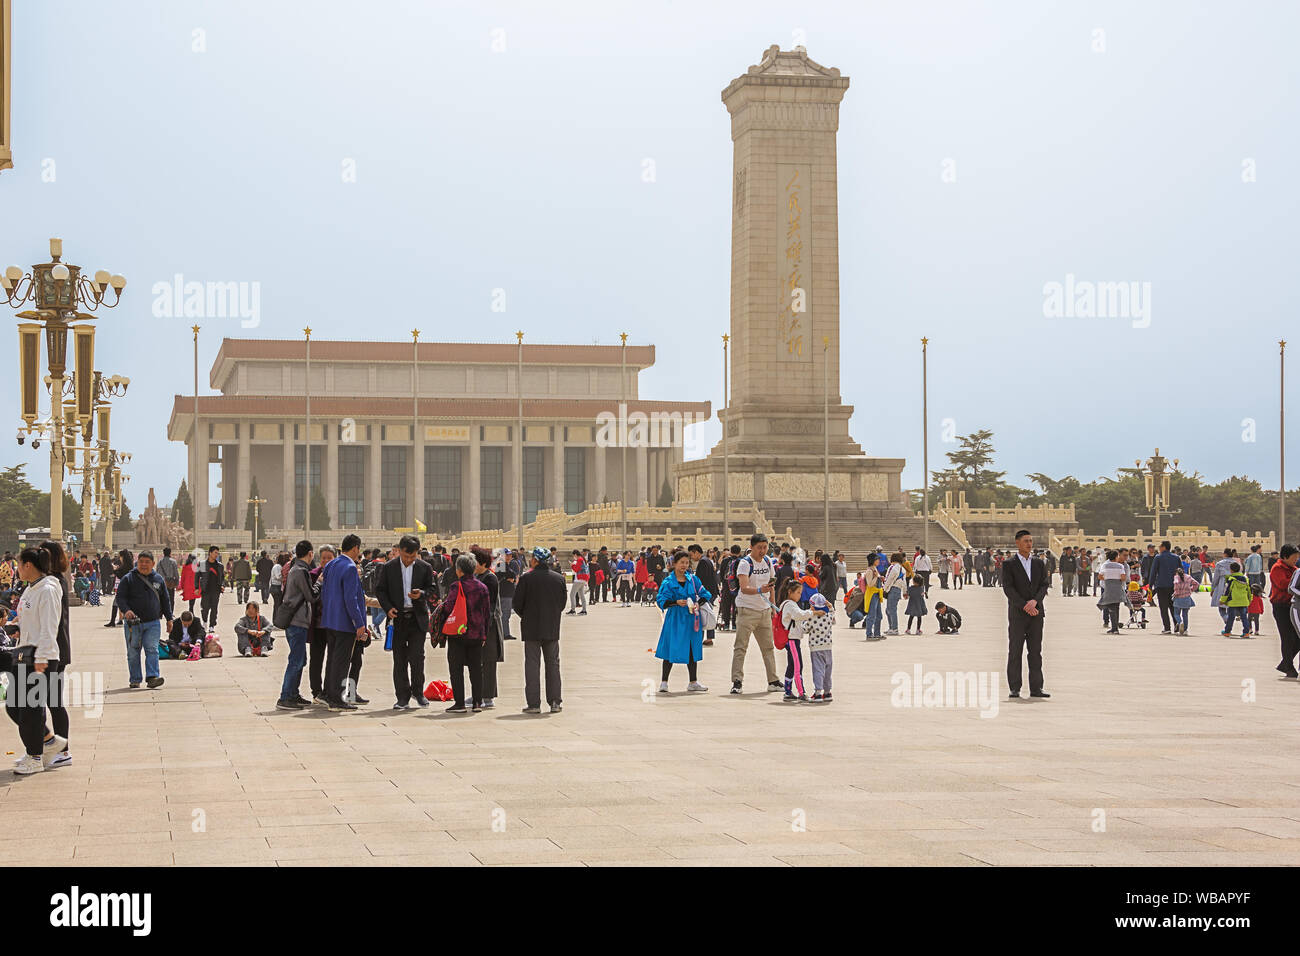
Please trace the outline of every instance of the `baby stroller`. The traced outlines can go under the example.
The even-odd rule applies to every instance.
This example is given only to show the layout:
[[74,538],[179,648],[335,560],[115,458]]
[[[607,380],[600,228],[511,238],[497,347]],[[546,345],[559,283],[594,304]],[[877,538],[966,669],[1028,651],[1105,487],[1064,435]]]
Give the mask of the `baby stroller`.
[[641,602],[642,606],[657,606],[657,600],[658,588],[654,585],[653,578],[642,588]]
[[1128,591],[1125,598],[1129,609],[1129,619],[1125,627],[1145,629],[1147,625],[1146,606],[1148,596],[1146,588]]

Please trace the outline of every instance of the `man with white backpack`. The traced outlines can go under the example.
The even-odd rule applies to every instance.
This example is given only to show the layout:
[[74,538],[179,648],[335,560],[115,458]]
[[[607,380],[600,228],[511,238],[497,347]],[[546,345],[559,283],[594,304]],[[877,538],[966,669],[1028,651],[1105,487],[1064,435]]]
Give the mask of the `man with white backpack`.
[[736,621],[731,674],[732,683],[731,694],[737,695],[742,692],[745,659],[751,634],[757,643],[763,659],[769,691],[782,691],[785,685],[777,676],[772,624],[772,596],[775,570],[767,554],[769,543],[765,534],[755,533],[750,540],[750,551],[737,562],[735,572],[739,587],[736,596]]

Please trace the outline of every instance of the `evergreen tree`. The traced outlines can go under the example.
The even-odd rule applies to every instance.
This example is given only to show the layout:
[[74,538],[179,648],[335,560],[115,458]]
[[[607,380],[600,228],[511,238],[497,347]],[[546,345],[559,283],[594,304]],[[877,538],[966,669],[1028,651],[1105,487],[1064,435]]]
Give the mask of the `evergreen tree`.
[[669,481],[666,478],[656,500],[656,507],[664,508],[672,506],[674,498],[672,487]]
[[179,522],[184,528],[194,528],[194,509],[192,500],[188,490],[186,480],[182,479],[171,509],[171,520]]
[[113,529],[116,531],[129,531],[134,529],[134,520],[132,516],[130,507],[127,503],[124,494],[121,500],[121,515],[113,521]]
[[316,485],[312,489],[310,501],[311,513],[311,526],[313,531],[330,531],[331,527],[328,507],[320,487]]

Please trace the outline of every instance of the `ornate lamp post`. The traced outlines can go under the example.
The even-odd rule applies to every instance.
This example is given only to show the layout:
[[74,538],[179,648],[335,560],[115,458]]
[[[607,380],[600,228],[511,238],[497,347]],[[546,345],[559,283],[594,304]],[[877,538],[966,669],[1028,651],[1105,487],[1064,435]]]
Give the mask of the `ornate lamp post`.
[[105,523],[105,550],[111,552],[113,545],[113,522],[122,514],[122,482],[130,480],[130,476],[124,474],[121,469],[121,465],[129,462],[132,456],[128,453],[121,453],[109,448],[101,464],[102,483],[100,501],[100,512]]
[[[1149,517],[1154,519],[1154,536],[1159,537],[1161,533],[1161,516],[1180,513],[1180,509],[1168,509],[1171,499],[1170,488],[1171,472],[1167,471],[1168,460],[1161,456],[1157,447],[1154,454],[1146,463],[1146,469],[1143,473],[1146,507],[1152,511],[1148,514],[1134,514],[1138,517]],[[1173,459],[1174,471],[1179,467],[1179,459]],[[1138,459],[1134,464],[1140,469],[1143,463]]]
[[[65,398],[74,398],[74,419],[87,420],[93,413],[93,351],[94,327],[85,324],[100,307],[112,308],[119,304],[126,279],[99,269],[91,279],[82,274],[81,267],[62,263],[62,239],[50,239],[51,262],[33,265],[26,274],[20,266],[9,266],[0,277],[0,287],[9,306],[18,309],[30,302],[35,307],[16,314],[19,319],[32,320],[19,325],[20,387],[20,414],[25,425],[19,427],[31,434],[48,434],[50,439],[50,536],[56,540],[63,539],[62,512],[64,456]],[[39,426],[40,338],[43,329],[46,341],[46,362],[49,374],[45,378],[51,398],[49,422]],[[68,330],[75,330],[78,379],[74,381],[66,376]],[[40,447],[36,438],[32,447]]]
[[[78,414],[65,431],[65,450],[66,468],[69,472],[82,474],[83,539],[87,544],[91,541],[92,513],[96,504],[96,497],[92,491],[92,484],[96,484],[96,476],[105,466],[109,453],[109,426],[111,409],[110,398],[124,395],[129,388],[130,378],[118,375],[107,377],[97,371],[93,374],[90,396],[93,414],[84,417]],[[76,433],[79,429],[83,441],[79,446],[76,441]],[[100,434],[96,443],[96,426]]]
[[260,527],[260,507],[267,503],[267,499],[259,497],[249,497],[245,503],[253,505],[253,518],[252,539],[250,547],[250,553],[258,551],[258,534]]

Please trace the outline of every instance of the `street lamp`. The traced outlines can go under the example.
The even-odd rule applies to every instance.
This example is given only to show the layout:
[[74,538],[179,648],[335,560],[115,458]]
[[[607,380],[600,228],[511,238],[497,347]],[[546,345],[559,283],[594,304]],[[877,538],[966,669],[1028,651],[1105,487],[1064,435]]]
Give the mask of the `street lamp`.
[[[30,273],[15,265],[7,267],[0,276],[0,288],[8,305],[16,310],[30,303],[34,308],[19,312],[16,317],[32,321],[19,325],[20,387],[20,414],[30,432],[39,417],[40,337],[42,329],[45,334],[51,412],[49,417],[51,494],[50,499],[50,538],[62,540],[63,455],[64,401],[68,383],[65,376],[68,329],[75,328],[77,366],[79,383],[70,392],[76,396],[77,414],[82,420],[92,414],[92,395],[93,327],[73,323],[91,321],[99,308],[112,308],[119,304],[126,281],[124,277],[99,269],[91,279],[82,274],[82,267],[62,263],[62,239],[50,239],[51,262],[32,265]],[[36,438],[32,448],[40,447]]]
[[258,549],[258,533],[260,525],[260,507],[267,503],[267,499],[259,497],[249,497],[245,503],[253,505],[253,517],[252,540],[250,547],[250,552],[256,552]]
[[[1141,472],[1144,482],[1145,502],[1147,508],[1152,510],[1150,514],[1135,514],[1136,517],[1150,517],[1154,519],[1154,536],[1159,537],[1161,533],[1161,516],[1180,513],[1180,509],[1175,510],[1167,508],[1171,501],[1171,472],[1167,471],[1168,460],[1161,456],[1157,447],[1152,457],[1146,461],[1146,470]],[[1179,459],[1173,459],[1174,471],[1179,467]],[[1138,459],[1134,464],[1140,469],[1143,463]]]

